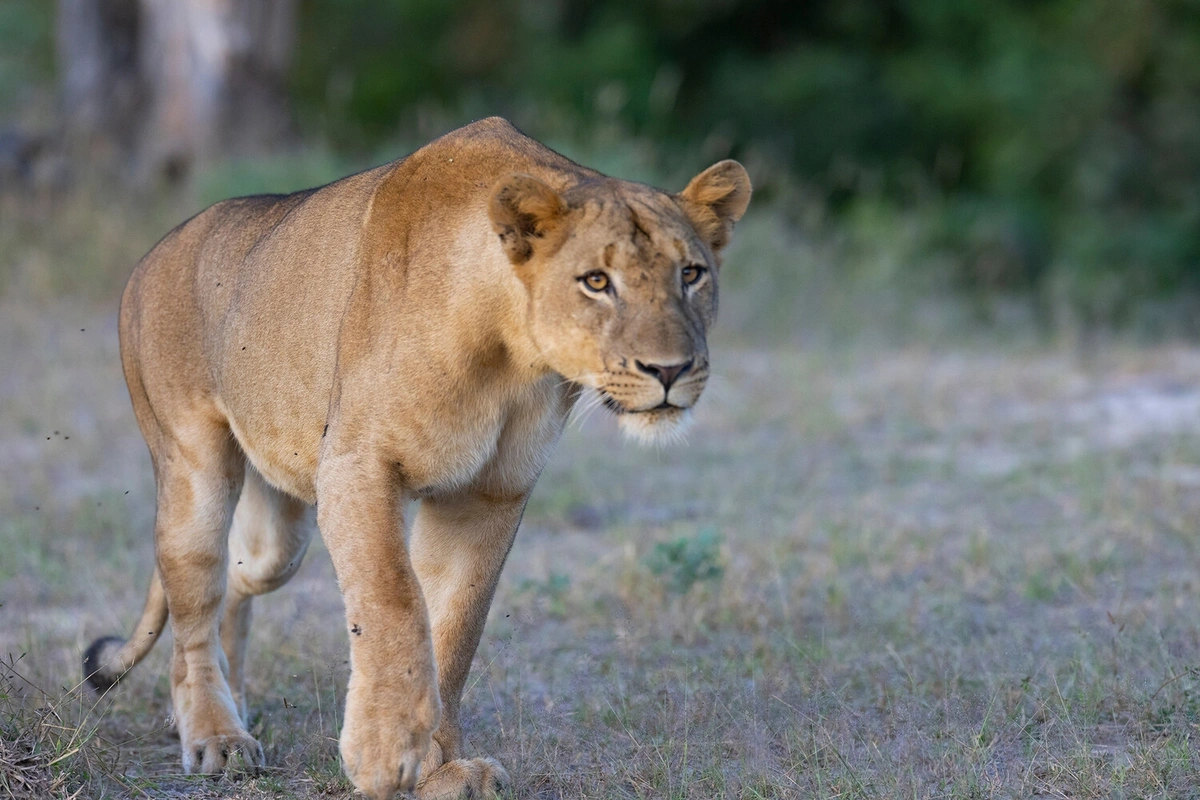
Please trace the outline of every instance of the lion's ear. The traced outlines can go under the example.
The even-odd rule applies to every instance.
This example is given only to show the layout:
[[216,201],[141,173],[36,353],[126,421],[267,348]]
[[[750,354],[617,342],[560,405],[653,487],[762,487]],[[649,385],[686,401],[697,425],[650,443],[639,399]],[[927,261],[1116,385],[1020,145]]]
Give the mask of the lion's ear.
[[493,187],[488,208],[489,217],[507,255],[514,265],[521,265],[530,259],[539,242],[560,222],[567,209],[565,202],[555,190],[537,178],[526,174],[512,174],[500,179]]
[[675,197],[701,237],[707,242],[714,252],[718,252],[728,244],[735,223],[741,219],[750,201],[752,190],[751,182],[745,168],[735,160],[723,160],[710,167],[692,179],[684,190]]

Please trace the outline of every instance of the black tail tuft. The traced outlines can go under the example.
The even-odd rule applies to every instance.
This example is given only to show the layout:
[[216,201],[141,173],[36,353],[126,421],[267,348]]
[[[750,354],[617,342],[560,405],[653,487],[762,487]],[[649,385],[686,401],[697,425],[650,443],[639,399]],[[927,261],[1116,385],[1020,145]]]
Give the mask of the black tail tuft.
[[100,662],[101,654],[105,647],[110,644],[121,645],[124,641],[119,637],[109,636],[97,639],[88,647],[82,658],[83,674],[85,681],[96,691],[102,694],[106,692],[119,681],[121,675],[112,669],[113,665]]

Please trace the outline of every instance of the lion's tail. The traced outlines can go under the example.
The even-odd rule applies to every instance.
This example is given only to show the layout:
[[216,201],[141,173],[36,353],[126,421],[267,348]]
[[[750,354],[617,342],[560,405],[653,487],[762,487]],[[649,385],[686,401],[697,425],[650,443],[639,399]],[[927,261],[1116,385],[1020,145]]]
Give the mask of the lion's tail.
[[168,617],[168,607],[165,593],[159,573],[155,568],[151,581],[141,619],[128,639],[112,636],[99,638],[88,647],[83,656],[83,678],[98,692],[105,693],[147,655],[162,634]]

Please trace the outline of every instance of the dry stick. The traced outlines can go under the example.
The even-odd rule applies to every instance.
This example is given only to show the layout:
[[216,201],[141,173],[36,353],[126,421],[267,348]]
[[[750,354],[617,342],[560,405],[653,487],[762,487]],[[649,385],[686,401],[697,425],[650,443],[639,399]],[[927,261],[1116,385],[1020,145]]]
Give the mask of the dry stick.
[[484,674],[489,674],[491,666],[495,661],[509,646],[509,642],[503,642],[497,649],[496,653],[482,670],[476,672],[474,679],[470,681],[462,695],[462,699],[465,700],[469,697],[473,689],[479,682]]
[[314,691],[316,698],[318,714],[318,720],[319,730],[324,731],[323,715],[320,696],[318,680],[314,664],[312,672],[314,683]]
[[1194,675],[1200,672],[1200,668],[1190,667],[1180,673],[1169,678],[1159,685],[1159,687],[1152,694],[1148,700],[1153,701],[1162,690],[1168,686],[1189,675]]

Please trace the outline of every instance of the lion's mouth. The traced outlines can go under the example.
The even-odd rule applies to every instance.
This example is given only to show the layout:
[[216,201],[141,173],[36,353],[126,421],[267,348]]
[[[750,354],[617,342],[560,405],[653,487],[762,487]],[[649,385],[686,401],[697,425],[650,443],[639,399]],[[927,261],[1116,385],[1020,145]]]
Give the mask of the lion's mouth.
[[607,409],[618,414],[644,414],[654,412],[673,410],[685,410],[683,406],[679,406],[671,403],[665,399],[658,405],[650,408],[642,409],[631,409],[626,407],[606,392],[602,392],[602,402]]
[[630,408],[604,389],[596,388],[594,397],[598,398],[598,404],[613,413],[623,434],[643,444],[660,445],[682,440],[690,424],[692,417],[691,407],[674,404],[665,398],[655,406],[644,408]]

